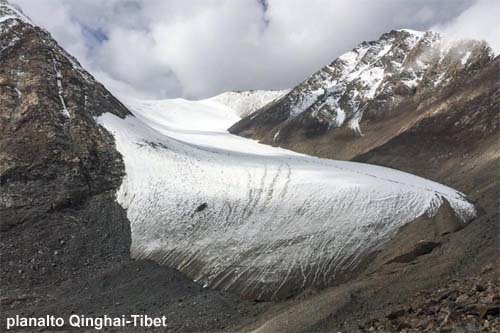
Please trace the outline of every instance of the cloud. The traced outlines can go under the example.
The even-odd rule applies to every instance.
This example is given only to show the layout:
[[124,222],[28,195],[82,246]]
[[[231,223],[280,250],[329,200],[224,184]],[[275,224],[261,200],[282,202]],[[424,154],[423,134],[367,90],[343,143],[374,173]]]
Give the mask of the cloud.
[[[46,29],[93,74],[113,91],[153,98],[178,97],[201,98],[229,90],[268,89],[281,89],[293,86],[362,41],[375,39],[391,29],[406,28],[425,30],[435,26],[442,30],[470,31],[472,22],[480,22],[484,13],[484,1],[454,0],[442,1],[428,0],[410,1],[388,0],[193,0],[186,1],[164,0],[11,0],[19,5],[37,23]],[[491,39],[491,28],[477,29],[477,36]]]
[[450,22],[438,24],[432,28],[435,30],[441,32],[452,38],[457,39],[467,38],[480,39],[487,41],[497,55],[500,53],[500,21],[498,15],[500,12],[500,1],[494,0],[479,0],[472,6],[463,12]]

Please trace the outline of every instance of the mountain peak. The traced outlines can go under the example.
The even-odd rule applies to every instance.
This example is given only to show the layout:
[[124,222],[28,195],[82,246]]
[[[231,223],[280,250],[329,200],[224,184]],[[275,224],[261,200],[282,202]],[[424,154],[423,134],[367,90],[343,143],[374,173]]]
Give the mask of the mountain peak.
[[410,29],[399,29],[395,31],[402,32],[406,32],[412,35],[415,35],[421,37],[426,33],[425,31],[421,31]]
[[[493,55],[490,48],[485,42],[476,40],[450,40],[438,33],[430,31],[424,32],[407,29],[400,29],[384,33],[375,41],[363,42],[339,57],[294,88],[277,103],[249,119],[243,119],[241,123],[235,124],[231,130],[237,132],[257,129],[267,136],[275,138],[282,124],[288,126],[290,122],[303,123],[310,123],[315,130],[327,131],[333,128],[346,127],[363,136],[360,123],[364,117],[379,118],[389,113],[401,103],[427,91],[445,86],[492,59]],[[272,133],[267,133],[270,128]]]
[[31,20],[24,14],[20,8],[7,2],[7,0],[0,0],[0,23],[1,23],[10,19],[17,19],[29,24],[32,24]]

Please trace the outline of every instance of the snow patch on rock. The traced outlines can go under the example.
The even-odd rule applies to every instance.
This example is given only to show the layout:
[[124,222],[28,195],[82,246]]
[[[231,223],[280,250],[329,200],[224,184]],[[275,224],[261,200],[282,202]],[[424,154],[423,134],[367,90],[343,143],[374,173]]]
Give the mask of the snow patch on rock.
[[58,66],[55,59],[53,59],[53,67],[55,72],[57,85],[58,89],[58,93],[62,107],[62,113],[66,118],[70,118],[70,114],[67,108],[65,100],[63,94],[64,96],[64,91],[62,83],[62,74],[60,70],[59,71]]

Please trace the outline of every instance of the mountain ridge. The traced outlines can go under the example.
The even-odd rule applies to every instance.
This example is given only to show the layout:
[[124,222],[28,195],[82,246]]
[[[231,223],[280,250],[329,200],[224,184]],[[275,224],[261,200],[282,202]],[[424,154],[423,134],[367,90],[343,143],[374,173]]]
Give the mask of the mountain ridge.
[[320,136],[335,129],[345,127],[362,136],[360,122],[388,117],[402,104],[415,99],[429,91],[443,87],[472,70],[485,64],[493,59],[493,52],[485,42],[472,40],[450,41],[435,32],[417,32],[410,30],[393,30],[374,41],[361,43],[351,51],[345,53],[295,87],[277,103],[268,105],[232,126],[229,132],[261,140],[265,143],[279,145],[286,140],[287,131],[293,132],[297,128],[304,130],[304,136]]

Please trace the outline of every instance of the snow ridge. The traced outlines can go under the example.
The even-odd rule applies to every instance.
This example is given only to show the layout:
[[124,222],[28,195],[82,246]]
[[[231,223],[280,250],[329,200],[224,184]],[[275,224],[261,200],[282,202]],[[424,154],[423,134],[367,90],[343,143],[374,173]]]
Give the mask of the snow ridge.
[[0,0],[0,23],[1,23],[10,19],[19,20],[23,22],[28,24],[33,25],[30,19],[17,7],[10,4],[5,0]]
[[[328,128],[346,126],[361,134],[360,123],[365,112],[382,113],[396,103],[402,96],[414,94],[416,90],[445,85],[458,70],[466,68],[488,47],[484,42],[468,40],[451,41],[436,32],[423,32],[407,29],[400,29],[384,34],[376,41],[361,43],[351,51],[345,53],[290,91],[280,102],[284,105],[278,110],[288,113],[288,121],[304,114],[310,115],[321,123],[327,124]],[[438,79],[438,74],[443,76]]]
[[114,135],[118,151],[123,155],[126,173],[116,199],[126,210],[131,223],[132,239],[131,254],[137,258],[149,258],[178,269],[205,286],[234,290],[243,295],[260,298],[281,297],[288,289],[329,283],[344,271],[354,268],[361,258],[372,252],[396,233],[399,227],[423,215],[433,216],[445,199],[465,223],[475,216],[475,208],[458,192],[445,186],[395,170],[363,164],[319,159],[272,147],[229,134],[225,129],[239,118],[236,111],[213,100],[189,101],[181,99],[156,101],[123,100],[135,116],[121,119],[109,113],[104,114],[96,120]]
[[207,99],[209,100],[218,102],[236,111],[238,115],[242,118],[247,116],[275,100],[287,94],[291,90],[252,90],[250,91],[226,92]]

